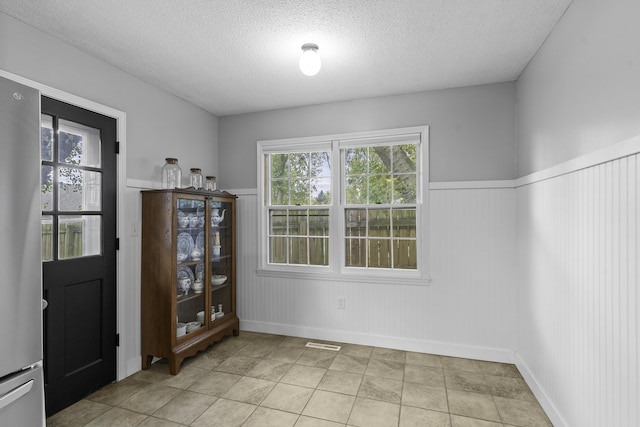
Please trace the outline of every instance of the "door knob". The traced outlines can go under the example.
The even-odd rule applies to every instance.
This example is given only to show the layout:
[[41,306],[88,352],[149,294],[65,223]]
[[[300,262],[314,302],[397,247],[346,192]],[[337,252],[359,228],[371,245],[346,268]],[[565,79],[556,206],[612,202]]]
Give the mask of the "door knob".
[[48,301],[44,299],[42,299],[41,302],[41,306],[42,310],[46,309],[48,306]]

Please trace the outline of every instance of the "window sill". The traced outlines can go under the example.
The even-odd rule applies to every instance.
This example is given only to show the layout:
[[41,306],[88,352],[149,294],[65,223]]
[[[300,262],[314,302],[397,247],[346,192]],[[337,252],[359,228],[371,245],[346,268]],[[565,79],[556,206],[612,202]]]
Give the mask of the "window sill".
[[421,276],[414,273],[408,274],[404,272],[395,271],[384,274],[378,272],[372,273],[357,273],[345,272],[339,273],[323,270],[317,271],[313,271],[270,269],[256,269],[256,275],[264,277],[270,277],[331,282],[348,282],[395,285],[428,286],[433,282],[430,276]]

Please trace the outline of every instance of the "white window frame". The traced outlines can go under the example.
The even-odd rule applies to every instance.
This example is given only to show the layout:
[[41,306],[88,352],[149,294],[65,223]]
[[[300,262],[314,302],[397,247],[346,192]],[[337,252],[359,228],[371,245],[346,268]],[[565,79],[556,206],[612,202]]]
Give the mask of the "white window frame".
[[[259,244],[257,273],[263,276],[296,278],[306,280],[339,281],[394,284],[427,285],[431,282],[429,271],[430,266],[429,211],[429,137],[428,126],[411,127],[310,137],[257,141],[257,196],[258,238]],[[418,266],[417,270],[407,269],[399,269],[348,267],[344,266],[345,247],[344,234],[345,226],[344,209],[350,207],[344,203],[343,171],[340,148],[365,143],[373,142],[377,139],[388,142],[409,135],[419,136],[419,161],[417,167],[417,190],[416,214]],[[267,201],[268,196],[264,155],[277,153],[326,150],[329,146],[331,153],[332,182],[331,187],[332,202],[330,206],[329,257],[329,266],[269,264],[268,259],[269,243],[268,239],[269,219]]]

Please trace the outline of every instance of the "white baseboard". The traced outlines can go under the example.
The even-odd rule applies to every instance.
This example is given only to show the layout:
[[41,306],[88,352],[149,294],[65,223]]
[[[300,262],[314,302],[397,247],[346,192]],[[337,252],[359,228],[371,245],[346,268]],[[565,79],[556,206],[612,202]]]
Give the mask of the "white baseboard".
[[511,350],[441,342],[410,339],[388,336],[358,333],[338,330],[316,328],[274,323],[250,321],[240,319],[241,330],[323,340],[327,341],[381,347],[409,351],[475,359],[507,363],[514,363],[514,354]]
[[568,425],[562,417],[553,403],[534,376],[531,372],[521,355],[517,352],[515,352],[515,364],[526,382],[543,408],[552,423],[554,427],[567,427]]

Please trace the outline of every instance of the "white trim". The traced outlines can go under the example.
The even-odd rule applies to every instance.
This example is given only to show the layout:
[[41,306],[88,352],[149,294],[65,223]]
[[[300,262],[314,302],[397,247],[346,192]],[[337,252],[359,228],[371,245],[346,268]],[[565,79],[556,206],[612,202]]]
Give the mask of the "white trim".
[[[38,89],[42,95],[84,108],[109,117],[115,118],[117,122],[117,141],[119,141],[119,153],[117,161],[117,204],[116,223],[117,237],[123,238],[129,234],[125,227],[125,212],[123,208],[126,178],[126,113],[81,97],[68,93],[0,69],[0,76],[10,79],[22,84]],[[121,249],[116,255],[116,274],[117,310],[116,331],[121,337],[121,342],[126,342],[125,336],[128,332],[126,326],[126,308],[128,308],[126,295],[124,291],[126,279],[125,263],[126,255]],[[124,346],[116,347],[117,380],[123,379],[135,371],[130,371],[131,362],[127,361]]]
[[126,186],[129,188],[150,189],[158,189],[161,187],[161,183],[145,180],[139,180],[135,179],[127,178],[126,182]]
[[554,427],[566,427],[568,425],[562,417],[553,403],[551,398],[546,394],[520,354],[516,351],[514,354],[514,362],[519,371],[549,418]]
[[[306,268],[307,266],[268,265],[265,258],[268,251],[268,215],[264,214],[266,200],[264,179],[266,166],[264,159],[265,154],[271,154],[280,152],[303,151],[325,148],[326,143],[331,145],[332,164],[341,166],[335,167],[331,179],[331,190],[333,195],[333,202],[330,206],[332,224],[340,224],[336,227],[331,225],[329,238],[330,246],[329,275],[340,277],[346,273],[354,278],[361,275],[364,279],[355,281],[380,282],[377,269],[366,270],[363,272],[343,266],[344,254],[344,242],[341,230],[345,229],[344,219],[340,213],[344,207],[344,173],[342,165],[343,159],[339,158],[343,146],[358,146],[371,142],[387,145],[387,143],[410,140],[419,145],[420,160],[416,173],[418,195],[417,210],[419,219],[418,228],[420,234],[416,243],[418,256],[420,260],[417,271],[409,279],[419,278],[419,280],[413,280],[413,284],[430,284],[430,254],[428,244],[430,235],[429,226],[429,126],[416,126],[410,127],[330,135],[269,140],[258,140],[256,144],[257,187],[256,208],[258,212],[258,233],[259,245],[258,274],[271,275],[278,271],[299,277],[296,271],[299,267]],[[398,269],[388,270],[405,278],[404,272]],[[340,189],[340,199],[335,197]],[[339,188],[334,188],[339,181]]]
[[378,269],[374,272],[370,270],[364,270],[361,272],[351,272],[347,270],[333,272],[328,270],[330,267],[322,266],[280,266],[257,268],[256,272],[257,276],[283,278],[310,281],[334,282],[357,283],[370,283],[409,286],[427,286],[431,284],[432,280],[430,276],[422,275],[412,270],[396,270],[386,271],[383,269]]
[[514,363],[514,354],[512,350],[488,347],[433,341],[404,338],[394,336],[349,332],[342,330],[308,327],[286,324],[262,322],[240,319],[241,331],[247,331],[276,334],[302,338],[322,340],[397,349],[406,351],[435,354],[446,356],[459,357],[505,363]]
[[522,177],[515,180],[516,188],[556,177],[611,161],[621,158],[640,153],[640,135],[639,135],[609,146],[542,170]]
[[231,189],[225,190],[232,194],[239,196],[255,196],[258,194],[258,190],[255,188],[250,188],[246,189]]
[[266,140],[257,140],[258,145],[269,146],[269,152],[273,152],[274,147],[283,146],[288,146],[294,142],[302,147],[309,143],[328,142],[337,140],[369,138],[374,137],[386,137],[399,135],[420,134],[424,132],[428,132],[428,126],[416,126],[409,127],[358,132],[335,134],[306,137]]
[[429,182],[429,190],[440,190],[463,189],[492,189],[515,188],[515,180],[488,180],[486,181],[463,181],[441,182]]
[[[42,95],[62,101],[96,112],[100,114],[118,119],[123,116],[126,117],[126,113],[121,111],[95,102],[54,88],[22,77],[0,69],[0,76],[2,76],[23,84],[40,90]],[[124,136],[119,140],[122,143]],[[120,133],[118,135],[120,138]]]

